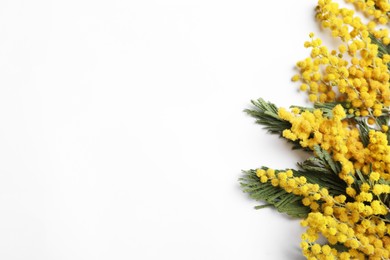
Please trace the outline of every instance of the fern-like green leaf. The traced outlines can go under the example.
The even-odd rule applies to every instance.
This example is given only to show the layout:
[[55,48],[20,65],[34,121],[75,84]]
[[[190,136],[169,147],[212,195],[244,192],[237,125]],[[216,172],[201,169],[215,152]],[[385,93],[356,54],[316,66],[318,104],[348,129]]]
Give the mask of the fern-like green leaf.
[[[282,134],[285,129],[291,129],[291,123],[280,118],[278,114],[278,107],[274,104],[270,102],[267,102],[260,98],[260,99],[251,101],[255,108],[243,110],[248,114],[256,119],[256,123],[261,125],[272,134],[276,134],[282,137]],[[298,140],[294,141],[289,140],[285,139],[292,144],[292,149],[302,149],[307,151],[308,149],[301,146]]]
[[339,172],[341,171],[341,167],[340,163],[334,161],[330,154],[319,146],[314,147],[315,156],[309,158],[303,162],[298,164],[300,170],[295,174],[305,176],[309,182],[318,184],[322,187],[327,188],[330,194],[335,195],[345,194],[346,185],[343,180],[338,177]]
[[261,206],[257,206],[256,209],[265,208],[263,207],[273,206],[280,212],[285,213],[293,217],[301,218],[306,216],[310,211],[310,209],[301,203],[302,197],[291,193],[287,193],[286,191],[279,187],[274,187],[270,182],[261,183],[259,179],[256,174],[256,170],[243,171],[244,175],[240,180],[240,184],[244,192],[248,193],[250,197],[258,201],[266,202],[266,204]]
[[362,118],[355,118],[355,120],[357,124],[357,128],[359,131],[360,138],[362,142],[365,147],[368,145],[369,141],[369,128],[367,124],[366,124],[364,119]]
[[254,109],[247,109],[243,111],[256,119],[256,123],[263,125],[265,129],[267,129],[270,133],[282,135],[283,130],[291,128],[291,124],[289,122],[282,119],[278,116],[278,107],[272,103],[267,102],[260,98],[260,99],[251,101],[254,106]]

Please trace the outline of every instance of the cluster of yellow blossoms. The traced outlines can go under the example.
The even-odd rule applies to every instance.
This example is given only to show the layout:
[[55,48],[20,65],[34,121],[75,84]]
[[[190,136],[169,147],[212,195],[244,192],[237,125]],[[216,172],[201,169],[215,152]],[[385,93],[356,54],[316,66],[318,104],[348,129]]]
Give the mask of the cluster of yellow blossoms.
[[332,36],[341,39],[343,43],[335,50],[329,50],[322,42],[311,33],[311,41],[305,42],[305,47],[311,48],[311,57],[297,63],[300,73],[293,77],[294,81],[302,80],[301,90],[307,91],[312,102],[325,102],[346,101],[351,107],[348,113],[360,116],[377,116],[381,115],[383,107],[390,105],[389,75],[387,64],[390,60],[390,55],[386,54],[381,57],[378,56],[378,45],[372,43],[370,35],[374,36],[386,45],[390,43],[387,30],[383,29],[377,31],[375,22],[371,21],[367,25],[362,22],[360,18],[355,16],[353,11],[345,8],[339,8],[338,4],[327,0],[320,0],[317,9],[317,18],[321,23],[323,27],[331,29]]
[[[390,185],[378,184],[379,176],[373,172],[370,177],[371,183],[364,183],[359,187],[360,191],[358,194],[349,186],[347,190],[348,195],[340,195],[334,196],[330,195],[327,188],[321,187],[318,184],[308,183],[304,176],[295,177],[292,170],[282,171],[276,171],[272,169],[258,169],[257,175],[262,183],[270,181],[273,186],[282,188],[289,193],[302,196],[302,203],[306,206],[310,207],[311,212],[306,219],[301,222],[303,226],[308,227],[306,231],[302,236],[302,241],[301,245],[304,255],[309,259],[365,259],[368,255],[370,259],[390,259],[390,239],[389,235],[390,227],[390,223],[382,217],[387,214],[389,209],[383,203],[380,198],[380,195],[390,193]],[[344,245],[347,250],[339,252],[334,245],[339,243]],[[328,243],[322,245],[318,242],[320,235],[327,239]]]
[[341,105],[337,105],[333,108],[331,117],[324,117],[321,109],[316,109],[312,112],[306,110],[302,112],[295,108],[291,113],[281,107],[278,112],[280,118],[291,123],[291,128],[283,131],[282,136],[293,141],[298,141],[301,146],[313,150],[316,145],[320,146],[324,150],[333,155],[333,159],[341,164],[341,171],[338,176],[349,185],[353,184],[355,179],[356,169],[367,175],[372,171],[380,173],[379,177],[385,180],[390,180],[390,148],[385,130],[387,131],[388,126],[383,126],[382,131],[371,129],[368,136],[369,138],[367,147],[362,143],[358,128],[350,125],[344,109]]
[[[388,142],[388,121],[378,120],[379,117],[389,117],[390,95],[389,81],[390,77],[389,67],[390,55],[379,53],[379,46],[373,42],[373,36],[385,46],[390,44],[387,30],[378,28],[375,21],[385,25],[388,21],[388,14],[390,7],[389,1],[357,0],[346,0],[375,20],[365,24],[350,9],[342,8],[330,0],[319,0],[316,17],[323,27],[330,29],[333,37],[341,39],[342,43],[337,50],[329,51],[327,47],[322,45],[321,40],[310,34],[311,40],[305,43],[305,47],[311,48],[310,57],[297,63],[299,72],[292,80],[302,82],[300,89],[307,92],[311,101],[321,103],[339,103],[326,115],[323,109],[304,110],[300,108],[285,109],[281,108],[277,111],[279,118],[290,123],[291,127],[283,131],[283,137],[299,144],[303,148],[314,151],[318,147],[329,154],[340,167],[338,176],[346,188],[344,194],[331,194],[327,187],[322,187],[315,183],[311,183],[304,177],[291,170],[281,171],[266,168],[258,169],[256,173],[262,183],[270,183],[275,187],[279,187],[288,192],[302,197],[302,204],[310,208],[310,212],[301,224],[307,228],[302,237],[301,247],[304,255],[309,259],[390,259],[390,146]],[[365,120],[368,127],[366,142],[362,140],[362,130],[357,124],[357,120]],[[319,243],[325,238],[326,242]]]
[[389,0],[348,0],[345,2],[353,3],[356,7],[357,9],[361,11],[365,14],[370,17],[372,17],[381,24],[385,24],[388,23],[389,19],[390,5],[388,1]]

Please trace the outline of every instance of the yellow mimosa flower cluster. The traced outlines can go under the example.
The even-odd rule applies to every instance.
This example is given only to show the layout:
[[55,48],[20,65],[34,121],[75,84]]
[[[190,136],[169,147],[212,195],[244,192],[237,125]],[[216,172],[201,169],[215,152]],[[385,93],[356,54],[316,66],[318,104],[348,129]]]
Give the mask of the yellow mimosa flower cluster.
[[378,45],[372,43],[370,35],[374,36],[385,44],[390,43],[387,29],[377,29],[375,22],[364,24],[359,17],[355,16],[353,11],[345,8],[339,8],[338,4],[328,0],[319,0],[316,17],[323,27],[331,30],[333,37],[341,39],[343,43],[335,50],[329,50],[318,38],[314,38],[314,34],[310,34],[312,40],[305,43],[305,47],[311,48],[311,56],[297,63],[300,73],[293,77],[294,81],[302,80],[301,90],[307,91],[312,102],[323,102],[346,101],[350,107],[349,113],[354,113],[358,116],[380,116],[384,107],[390,106],[389,74],[387,64],[390,60],[390,55],[386,54],[381,57],[378,56]]
[[300,145],[305,148],[307,147],[313,150],[313,147],[317,145],[328,152],[333,154],[333,159],[341,164],[342,169],[338,176],[345,181],[349,185],[353,184],[356,170],[361,170],[365,175],[369,174],[371,169],[380,173],[380,177],[386,180],[390,180],[390,145],[389,147],[386,133],[379,131],[369,130],[369,143],[365,148],[360,138],[358,128],[352,127],[348,123],[345,112],[341,105],[336,105],[332,111],[333,117],[324,117],[321,110],[317,109],[312,112],[308,111],[304,111],[300,113],[290,112],[282,108],[279,109],[278,114],[280,118],[291,123],[292,127],[283,131],[282,136],[290,140],[297,141],[298,139]]
[[365,14],[370,17],[372,17],[381,24],[385,24],[388,23],[389,19],[390,5],[388,1],[389,0],[348,0],[345,2],[353,3],[356,7],[357,9],[361,11]]
[[[390,74],[389,69],[390,55],[379,52],[378,44],[373,42],[373,37],[387,47],[390,43],[387,29],[378,29],[376,23],[372,21],[366,24],[349,9],[339,7],[337,3],[327,0],[319,0],[315,16],[324,28],[329,28],[333,37],[341,39],[342,43],[336,50],[330,50],[317,38],[310,34],[311,40],[305,43],[305,47],[311,48],[311,56],[298,62],[299,73],[293,77],[293,81],[301,81],[300,89],[307,92],[310,100],[319,104],[334,104],[327,112],[320,107],[316,109],[304,109],[296,107],[289,110],[282,108],[278,109],[278,117],[291,126],[282,132],[283,137],[314,153],[315,158],[319,149],[327,154],[338,166],[335,175],[346,189],[341,193],[333,193],[328,187],[311,182],[298,171],[290,170],[279,171],[267,168],[258,169],[256,173],[261,183],[268,183],[285,191],[301,197],[303,205],[309,208],[310,212],[301,223],[307,230],[302,236],[301,248],[305,257],[312,259],[390,259],[390,164],[389,125],[390,90],[389,86]],[[387,24],[390,7],[389,1],[357,0],[347,0],[378,23]],[[357,122],[364,122],[366,129]]]
[[[385,193],[390,193],[390,186],[381,184],[373,180],[372,184],[365,183],[361,185],[359,195],[352,191],[355,200],[349,200],[347,196],[343,195],[332,196],[326,188],[322,188],[317,184],[309,183],[304,176],[296,177],[292,170],[280,171],[276,171],[272,169],[257,169],[257,175],[262,183],[269,182],[274,186],[282,187],[286,192],[302,196],[302,203],[310,207],[311,211],[306,219],[301,222],[303,226],[308,227],[306,231],[302,236],[302,241],[301,245],[304,255],[309,259],[365,259],[366,255],[371,259],[389,259],[390,255],[390,239],[389,235],[390,227],[389,221],[382,217],[388,213],[388,209],[383,203],[378,196]],[[344,245],[347,250],[340,252],[333,246],[340,243]],[[328,240],[328,244],[322,245],[318,242],[320,235]],[[378,175],[372,179],[379,179]]]

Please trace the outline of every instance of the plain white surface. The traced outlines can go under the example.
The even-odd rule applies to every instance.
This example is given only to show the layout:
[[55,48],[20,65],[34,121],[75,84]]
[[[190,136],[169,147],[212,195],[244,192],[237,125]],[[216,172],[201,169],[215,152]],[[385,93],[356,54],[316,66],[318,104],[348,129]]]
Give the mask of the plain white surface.
[[294,104],[305,105],[305,96],[297,92],[298,86],[290,82],[295,62],[308,55],[303,46],[309,32],[319,30],[313,19],[316,1],[184,1],[180,0],[156,1],[95,0],[43,1],[1,0],[0,8],[0,259],[12,260],[21,259],[31,260],[132,259],[137,260],[168,259],[172,260],[301,259],[299,246],[301,229],[298,223],[269,209],[255,211],[252,206],[259,205],[241,192],[237,181],[241,170],[267,165],[276,168],[294,167],[301,155],[290,151],[282,140],[268,134],[242,112],[252,99],[262,97],[283,106]]

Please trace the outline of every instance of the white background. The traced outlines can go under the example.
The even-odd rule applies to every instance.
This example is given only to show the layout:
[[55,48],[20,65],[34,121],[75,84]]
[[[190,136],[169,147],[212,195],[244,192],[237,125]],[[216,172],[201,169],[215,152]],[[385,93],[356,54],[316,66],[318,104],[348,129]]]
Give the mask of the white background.
[[261,1],[177,0],[157,1],[93,0],[43,1],[0,0],[0,259],[9,260],[139,259],[204,260],[301,259],[299,246],[301,229],[298,222],[268,209],[257,211],[252,208],[257,204],[240,191],[238,180],[242,170],[266,165],[276,168],[294,167],[303,156],[293,152],[282,140],[268,134],[241,111],[249,106],[249,100],[261,97],[286,107],[293,104],[307,105],[305,95],[297,92],[298,85],[290,82],[295,62],[307,55],[302,43],[308,39],[309,32],[319,30],[313,19],[316,1]]

